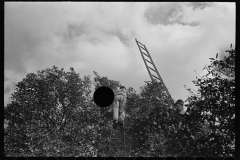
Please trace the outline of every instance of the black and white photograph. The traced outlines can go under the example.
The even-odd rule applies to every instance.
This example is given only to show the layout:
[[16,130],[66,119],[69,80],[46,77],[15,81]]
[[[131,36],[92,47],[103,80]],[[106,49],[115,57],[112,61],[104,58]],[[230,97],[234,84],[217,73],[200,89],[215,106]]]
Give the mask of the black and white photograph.
[[222,157],[235,157],[235,59],[236,37],[236,2],[128,2],[74,1],[50,2],[4,1],[4,157],[135,157]]

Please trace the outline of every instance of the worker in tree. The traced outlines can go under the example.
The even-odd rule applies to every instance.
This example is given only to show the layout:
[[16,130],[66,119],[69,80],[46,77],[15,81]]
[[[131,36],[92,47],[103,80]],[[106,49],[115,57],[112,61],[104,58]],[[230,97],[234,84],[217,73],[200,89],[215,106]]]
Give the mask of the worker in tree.
[[112,107],[113,113],[113,128],[116,129],[117,127],[118,126],[123,127],[123,124],[126,113],[125,109],[126,107],[126,101],[127,97],[126,92],[126,88],[123,86],[121,86],[119,90],[118,88],[114,93],[114,99]]
[[184,115],[185,113],[184,108],[183,110],[184,103],[182,99],[180,99],[176,101],[175,106],[179,111],[180,114]]
[[[184,106],[184,101],[181,99],[179,99],[179,101],[178,99],[174,105],[176,109],[177,108],[179,112],[180,115],[184,115],[185,113],[183,106]],[[179,120],[179,124],[178,128],[180,129],[182,124],[181,120]]]

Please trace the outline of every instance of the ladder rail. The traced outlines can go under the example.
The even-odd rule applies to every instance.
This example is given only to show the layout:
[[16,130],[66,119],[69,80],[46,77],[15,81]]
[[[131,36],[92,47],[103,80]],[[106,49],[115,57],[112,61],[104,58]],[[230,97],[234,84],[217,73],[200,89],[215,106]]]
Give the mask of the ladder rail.
[[125,130],[123,130],[124,142],[124,157],[126,157],[126,152],[125,139]]
[[[146,49],[141,46],[139,47],[146,51]],[[144,45],[144,47],[145,47],[145,46]]]

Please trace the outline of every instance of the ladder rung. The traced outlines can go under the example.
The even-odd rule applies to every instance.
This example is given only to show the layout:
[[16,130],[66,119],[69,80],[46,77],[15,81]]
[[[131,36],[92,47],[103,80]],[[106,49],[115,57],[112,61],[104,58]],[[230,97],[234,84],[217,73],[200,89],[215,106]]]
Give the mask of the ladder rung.
[[127,145],[123,146],[115,146],[111,145],[112,150],[114,148],[119,148],[119,147],[123,149],[127,149],[125,148],[130,146]]
[[114,135],[113,133],[113,137],[119,137],[124,136],[122,134],[120,135],[115,133]]
[[124,137],[120,138],[122,137],[112,137],[112,139],[124,139]]
[[147,56],[150,57],[148,55],[143,52],[140,52]]
[[125,149],[125,146],[115,146],[111,145],[112,149],[113,148],[121,147]]
[[141,46],[138,46],[141,48],[146,51],[148,51],[146,49]]
[[153,76],[159,80],[161,81],[159,78],[151,74]]
[[119,137],[124,136],[122,134],[120,135],[116,133],[113,133],[113,137],[117,137],[118,136]]
[[119,143],[123,143],[124,139],[112,139],[112,142]]
[[149,66],[150,69],[157,73],[155,70],[150,67]]
[[144,58],[144,60],[145,60],[152,64],[153,63]]

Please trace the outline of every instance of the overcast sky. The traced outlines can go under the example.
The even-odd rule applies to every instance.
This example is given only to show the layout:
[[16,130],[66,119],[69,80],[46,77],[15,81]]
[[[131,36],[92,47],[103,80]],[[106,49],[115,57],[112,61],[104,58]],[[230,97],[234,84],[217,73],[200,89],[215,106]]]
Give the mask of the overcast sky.
[[14,90],[16,83],[20,81],[29,73],[35,73],[39,70],[50,68],[54,65],[67,71],[72,67],[79,73],[81,78],[85,75],[90,75],[92,80],[94,69],[101,76],[106,76],[110,79],[120,81],[121,84],[127,87],[133,87],[138,93],[140,87],[144,85],[144,81],[149,81],[150,78],[136,43],[135,38],[146,46],[161,76],[171,95],[175,100],[180,99],[186,100],[189,94],[183,86],[184,85],[196,90],[192,82],[198,76],[194,71],[203,76],[205,72],[202,70],[205,64],[210,64],[209,58],[215,57],[216,53],[221,53],[230,47],[231,42],[235,47],[235,42],[236,8],[235,3],[215,3],[183,2],[179,3],[171,2],[150,2],[148,3],[138,2],[32,2],[5,2],[4,19],[4,88],[4,95],[5,105],[9,102],[9,98]]

